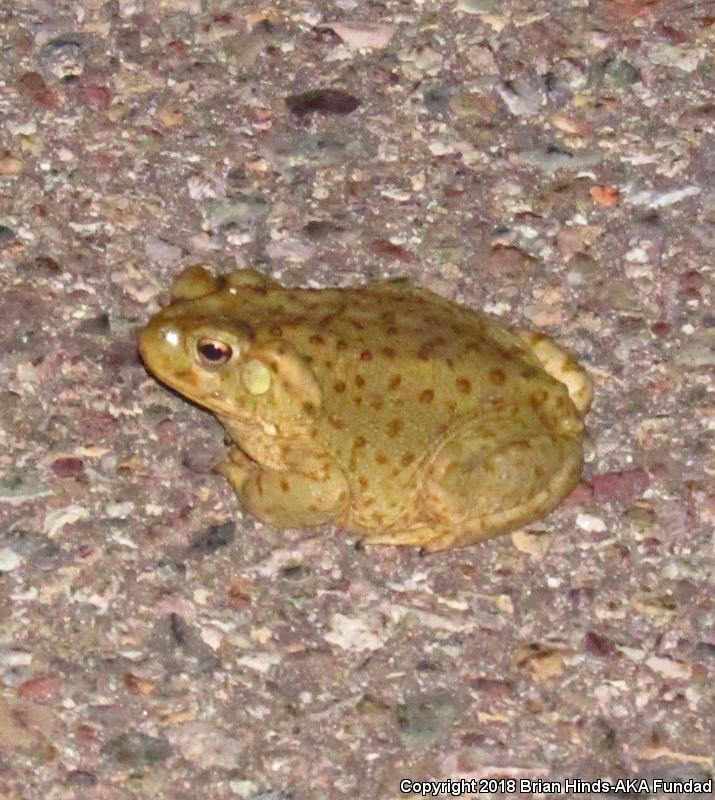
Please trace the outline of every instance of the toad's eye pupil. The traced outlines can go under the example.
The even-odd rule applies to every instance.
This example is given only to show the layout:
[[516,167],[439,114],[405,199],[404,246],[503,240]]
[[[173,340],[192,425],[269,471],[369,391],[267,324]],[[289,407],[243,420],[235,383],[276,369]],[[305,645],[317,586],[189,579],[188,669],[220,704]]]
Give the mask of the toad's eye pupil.
[[221,342],[206,340],[200,340],[197,346],[198,353],[204,361],[211,364],[218,365],[226,363],[230,358],[232,354],[232,350],[230,346]]

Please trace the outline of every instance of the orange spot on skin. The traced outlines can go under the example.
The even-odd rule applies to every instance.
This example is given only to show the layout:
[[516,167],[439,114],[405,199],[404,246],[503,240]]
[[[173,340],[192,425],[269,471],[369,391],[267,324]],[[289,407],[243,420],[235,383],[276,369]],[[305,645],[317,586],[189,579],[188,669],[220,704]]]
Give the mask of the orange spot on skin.
[[191,371],[186,370],[176,374],[176,378],[186,384],[193,386],[197,386],[197,376]]
[[341,381],[337,381],[334,385],[334,391],[337,393],[342,393],[346,390],[346,386],[345,382]]
[[445,340],[441,337],[436,337],[424,343],[419,350],[417,354],[420,359],[426,360],[435,353],[437,349],[445,345]]
[[370,361],[372,358],[372,352],[368,350],[363,350],[365,351],[362,351],[360,356],[361,360],[366,361]]
[[434,397],[434,391],[430,389],[422,391],[419,397],[420,402],[425,403],[431,403]]
[[362,436],[358,436],[355,440],[355,446],[358,447],[364,447],[367,443],[367,442],[366,438]]
[[356,375],[354,382],[356,387],[360,387],[364,386],[365,382],[364,378],[360,375]]
[[503,370],[497,368],[489,371],[488,376],[490,380],[494,383],[498,385],[503,385],[506,381],[507,377]]
[[288,481],[284,479],[282,479],[280,483],[281,488],[283,492],[288,492],[290,487]]
[[321,345],[325,343],[325,341],[322,336],[318,335],[313,335],[311,336],[310,336],[309,340],[312,344]]
[[406,467],[413,463],[415,459],[415,455],[410,452],[407,453],[402,456],[401,461],[402,466]]
[[386,357],[390,358],[394,358],[396,354],[394,349],[390,347],[385,347],[387,348],[383,348],[382,352]]
[[344,429],[346,425],[344,420],[336,417],[331,416],[329,419],[330,423],[334,428],[339,430]]
[[597,204],[606,207],[613,207],[619,204],[620,194],[618,190],[612,187],[602,186],[595,186],[590,188],[590,194],[593,201]]
[[471,390],[471,383],[468,379],[464,378],[457,378],[456,383],[458,390],[464,394],[469,394]]
[[340,351],[345,350],[347,347],[347,343],[343,340],[338,340],[336,343],[336,349]]
[[383,401],[380,397],[372,402],[371,406],[373,410],[378,411],[382,409],[383,405]]
[[369,483],[367,479],[363,476],[358,477],[358,483],[363,490],[367,489],[369,487]]
[[530,406],[534,409],[538,408],[544,403],[548,396],[548,394],[546,391],[543,391],[532,394],[529,399]]
[[391,390],[398,388],[402,380],[400,375],[396,375],[391,378],[387,387]]
[[388,433],[392,438],[396,437],[402,429],[402,423],[400,419],[395,418],[389,422],[387,427]]
[[388,460],[386,455],[385,454],[380,452],[376,456],[376,461],[381,464],[385,464]]

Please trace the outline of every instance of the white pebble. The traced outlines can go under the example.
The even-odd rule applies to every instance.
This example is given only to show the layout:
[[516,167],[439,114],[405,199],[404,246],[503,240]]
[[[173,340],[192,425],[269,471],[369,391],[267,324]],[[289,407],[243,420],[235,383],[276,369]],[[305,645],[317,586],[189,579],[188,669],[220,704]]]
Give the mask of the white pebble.
[[600,518],[594,515],[583,513],[577,514],[576,523],[577,525],[584,530],[591,532],[605,532],[607,529],[605,522]]
[[9,548],[2,548],[0,551],[0,572],[9,572],[17,568],[22,563],[20,558],[14,551]]

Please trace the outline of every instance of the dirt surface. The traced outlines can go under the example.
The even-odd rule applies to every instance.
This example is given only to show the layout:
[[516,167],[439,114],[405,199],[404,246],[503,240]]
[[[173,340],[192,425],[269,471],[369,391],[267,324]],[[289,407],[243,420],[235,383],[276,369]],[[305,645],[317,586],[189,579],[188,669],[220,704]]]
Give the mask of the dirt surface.
[[[6,0],[0,8],[0,423],[0,797],[11,800],[400,798],[400,779],[708,779],[714,769],[713,450],[713,250],[715,246],[715,4],[649,0],[412,0],[253,3],[222,0]],[[597,383],[584,481],[566,503],[539,525],[473,548],[430,557],[397,548],[363,549],[335,530],[277,531],[242,515],[229,486],[211,470],[225,448],[214,418],[169,393],[146,374],[136,355],[135,329],[164,303],[171,278],[185,265],[199,262],[221,269],[255,264],[287,284],[321,286],[403,275],[458,301],[553,335],[588,367]],[[486,785],[478,797],[512,796],[510,784]]]

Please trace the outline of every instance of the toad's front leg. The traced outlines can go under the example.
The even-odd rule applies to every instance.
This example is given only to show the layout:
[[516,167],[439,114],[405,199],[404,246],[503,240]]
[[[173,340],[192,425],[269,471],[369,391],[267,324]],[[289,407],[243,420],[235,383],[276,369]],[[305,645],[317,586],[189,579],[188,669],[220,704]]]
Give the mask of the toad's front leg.
[[229,461],[216,467],[229,481],[236,492],[244,509],[265,523],[280,527],[312,527],[335,521],[343,515],[349,503],[349,490],[344,474],[336,467],[329,464],[312,476],[293,470],[275,470],[265,469],[245,456],[238,448],[232,448]]

